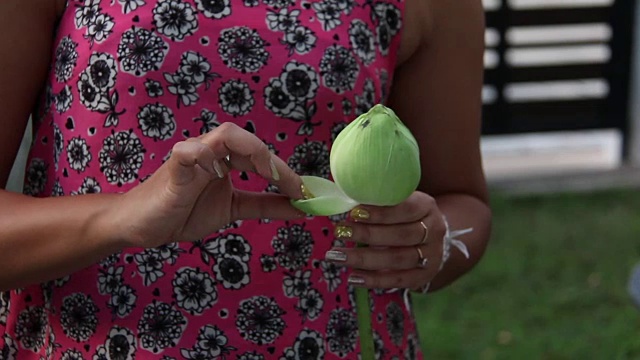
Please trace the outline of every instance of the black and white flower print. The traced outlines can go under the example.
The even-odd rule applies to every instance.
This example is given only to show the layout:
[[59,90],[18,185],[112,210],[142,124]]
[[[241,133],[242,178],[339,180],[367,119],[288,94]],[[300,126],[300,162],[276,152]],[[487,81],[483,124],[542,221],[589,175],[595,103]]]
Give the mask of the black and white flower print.
[[153,10],[153,22],[158,32],[174,41],[182,41],[188,36],[192,35],[198,28],[198,21],[196,16],[196,12],[190,3],[180,0],[159,0]]
[[386,308],[386,327],[390,338],[395,345],[400,346],[403,340],[404,336],[404,315],[402,310],[401,305],[395,302],[390,302]]
[[111,329],[107,337],[104,347],[108,355],[107,359],[114,360],[127,360],[134,359],[137,346],[135,336],[131,330],[118,326]]
[[232,10],[231,7],[231,0],[195,0],[198,9],[205,17],[215,19],[221,19],[230,15]]
[[322,294],[318,290],[314,289],[309,289],[300,295],[299,301],[296,307],[302,316],[302,317],[306,319],[313,320],[317,319],[323,310],[324,302]]
[[67,84],[58,94],[54,96],[54,102],[56,110],[59,114],[66,112],[70,109],[73,99],[73,95],[71,91],[71,87]]
[[165,140],[170,138],[174,135],[176,128],[175,118],[171,109],[159,103],[148,104],[141,108],[137,116],[140,128],[144,136],[151,138],[155,141],[160,140]]
[[54,56],[54,70],[57,82],[65,82],[69,80],[77,63],[78,55],[77,48],[79,44],[72,40],[70,36],[65,36],[59,43]]
[[342,12],[337,3],[333,1],[329,0],[322,0],[324,1],[315,2],[311,5],[316,13],[317,18],[322,25],[324,31],[330,31],[334,29],[342,23],[340,17]]
[[260,261],[262,268],[263,271],[268,273],[273,271],[277,269],[277,262],[275,257],[266,254],[262,254],[260,258]]
[[105,270],[101,270],[98,275],[98,285],[99,293],[103,295],[110,294],[114,294],[120,288],[123,283],[123,276],[124,268],[123,266],[115,267],[111,266]]
[[136,304],[137,297],[136,292],[133,288],[128,285],[122,285],[118,288],[112,293],[110,298],[108,304],[114,314],[121,318],[124,318],[130,314]]
[[198,269],[190,268],[182,268],[176,272],[175,276],[172,283],[177,306],[192,314],[200,314],[205,310],[211,307],[216,303],[218,296],[214,283],[214,279],[209,274]]
[[153,283],[157,281],[160,277],[164,276],[163,265],[162,259],[159,253],[150,249],[149,249],[139,253],[134,254],[134,260],[137,265],[138,270],[139,274],[143,277],[143,282],[145,286],[149,286]]
[[384,2],[380,1],[375,3],[373,7],[373,11],[375,12],[375,16],[380,23],[386,25],[388,29],[391,36],[397,35],[402,28],[402,13],[400,9],[395,5],[389,2]]
[[185,252],[185,250],[181,249],[177,243],[176,242],[165,244],[155,248],[149,249],[147,250],[153,252],[157,252],[160,258],[167,263],[171,265],[175,264],[180,254]]
[[260,354],[255,351],[251,351],[253,352],[246,352],[240,355],[237,355],[237,359],[240,360],[265,360],[265,359],[264,355]]
[[46,164],[44,160],[37,158],[33,158],[30,162],[27,168],[26,173],[26,179],[24,189],[24,193],[28,195],[37,195],[41,193],[46,185],[47,181],[47,172],[48,164]]
[[186,326],[187,321],[180,311],[166,303],[154,301],[153,303],[147,305],[144,309],[143,315],[138,324],[138,335],[140,339],[141,347],[154,353],[158,353],[163,349],[176,346]]
[[299,270],[294,273],[286,273],[283,280],[283,288],[285,296],[290,297],[299,297],[310,289],[311,285],[311,271],[309,270],[305,271]]
[[351,101],[350,100],[345,98],[346,99],[343,99],[341,103],[342,105],[343,111],[343,115],[350,115],[353,109],[353,105]]
[[10,303],[10,292],[6,291],[2,291],[1,293],[0,291],[0,325],[6,325],[7,317],[9,313]]
[[172,73],[164,73],[165,80],[168,82],[167,90],[172,94],[177,96],[177,106],[180,107],[181,105],[190,106],[195,104],[199,98],[197,91],[197,85],[194,81],[193,78],[182,72]]
[[88,295],[77,293],[64,298],[60,314],[60,321],[65,335],[76,341],[87,341],[94,333],[96,329],[98,321],[96,314],[99,310],[92,299]]
[[355,350],[359,334],[355,313],[349,310],[341,308],[337,308],[331,312],[330,318],[327,325],[326,336],[326,340],[328,344],[329,351],[340,357],[344,357]]
[[85,360],[81,352],[76,349],[66,349],[68,350],[64,351],[60,359],[63,360]]
[[94,42],[101,43],[109,37],[112,33],[115,25],[114,18],[107,14],[99,14],[92,18],[89,22],[86,33],[85,38],[89,39],[89,41],[92,46]]
[[83,181],[82,185],[80,187],[77,191],[72,191],[71,194],[72,195],[95,194],[103,192],[99,183],[95,177],[86,177]]
[[339,94],[348,91],[353,90],[359,74],[360,68],[352,52],[348,49],[339,45],[334,45],[327,48],[324,53],[320,62],[320,71],[324,85]]
[[299,25],[292,29],[286,31],[283,42],[287,49],[290,57],[295,53],[302,55],[309,53],[316,46],[317,38],[316,34],[309,28],[303,25]]
[[345,121],[337,123],[331,128],[331,140],[333,143],[342,130],[348,125]]
[[206,89],[209,89],[210,83],[213,79],[221,77],[220,74],[211,71],[212,67],[209,61],[200,53],[192,51],[186,51],[181,57],[179,72],[191,78],[193,83],[197,86],[204,84]]
[[224,235],[217,238],[213,241],[214,248],[213,249],[213,253],[217,257],[225,257],[232,256],[237,258],[243,262],[249,262],[251,255],[251,247],[248,241],[241,235],[230,233],[231,234]]
[[297,360],[295,350],[294,352],[293,348],[289,347],[290,348],[286,348],[283,354],[279,359],[280,360]]
[[255,101],[253,94],[253,90],[250,89],[249,84],[241,80],[233,79],[222,83],[218,91],[219,99],[219,104],[225,113],[234,116],[240,116],[245,115],[250,112],[254,105]]
[[77,6],[75,13],[75,24],[77,29],[88,26],[100,13],[101,9],[99,6],[101,0],[84,0],[82,5]]
[[225,64],[230,68],[246,73],[256,72],[266,65],[270,55],[266,50],[267,42],[261,38],[257,30],[242,26],[238,26],[221,31],[218,47],[218,52]]
[[61,154],[64,149],[64,138],[63,134],[60,130],[59,126],[55,123],[53,123],[53,128],[54,136],[53,134],[54,142],[54,163],[56,171],[58,170],[59,163],[59,159]]
[[107,268],[112,266],[116,264],[120,259],[121,254],[120,252],[116,252],[100,260],[100,264],[103,268]]
[[209,358],[223,358],[230,353],[231,350],[236,350],[236,348],[228,344],[228,338],[224,332],[221,329],[214,325],[206,325],[199,330],[196,347],[206,352]]
[[89,163],[93,159],[90,151],[90,146],[88,145],[86,140],[80,137],[73,137],[69,142],[66,149],[68,162],[71,169],[75,170],[79,173],[84,172]]
[[228,255],[217,259],[213,269],[216,275],[216,280],[226,289],[232,289],[236,290],[244,287],[250,283],[250,273],[248,263],[244,262],[240,257]]
[[16,337],[22,348],[36,352],[43,347],[45,340],[46,332],[49,326],[46,312],[44,308],[39,306],[37,307],[29,307],[25,309],[19,314],[15,330]]
[[138,177],[138,172],[142,165],[145,151],[139,138],[131,131],[114,132],[105,138],[99,157],[101,167],[100,169],[105,175],[109,183],[120,185],[132,182]]
[[307,265],[313,250],[313,239],[310,231],[305,230],[303,225],[295,224],[290,226],[280,227],[272,241],[272,247],[275,249],[274,256],[280,266],[290,271],[299,269]]
[[366,78],[364,86],[362,95],[355,95],[356,100],[356,104],[355,115],[358,116],[366,113],[369,109],[375,105],[375,85],[372,79]]
[[407,344],[404,353],[404,358],[407,360],[414,360],[418,358],[419,346],[419,344],[415,332],[414,334],[413,332],[408,335],[407,340]]
[[217,120],[217,116],[215,112],[205,109],[201,111],[200,117],[194,118],[194,122],[201,122],[200,131],[200,135],[206,134],[221,125]]
[[349,29],[349,35],[351,46],[357,55],[365,65],[369,65],[374,61],[376,56],[375,47],[375,39],[373,31],[371,31],[366,23],[360,19],[356,19],[351,22]]
[[257,296],[244,300],[240,304],[236,320],[236,325],[242,337],[247,340],[260,345],[273,343],[276,339],[282,335],[286,324],[282,318],[284,311],[277,303],[275,299],[262,296]]
[[325,351],[324,341],[322,335],[317,331],[305,329],[300,332],[295,341],[293,348],[296,359],[305,360],[317,360],[324,359]]
[[270,30],[275,31],[285,32],[294,28],[299,24],[298,18],[300,14],[300,10],[296,9],[292,10],[286,9],[288,8],[284,8],[277,11],[268,10],[266,21],[267,25]]
[[263,0],[264,4],[275,9],[283,8],[288,7],[294,4],[296,0]]
[[169,48],[164,40],[153,32],[143,28],[134,27],[123,33],[117,51],[122,70],[123,71],[137,76],[141,76],[152,70],[158,70],[163,63]]
[[99,345],[96,349],[96,351],[94,355],[93,356],[92,360],[109,360],[109,358],[107,354],[107,351],[104,345]]
[[122,7],[122,10],[124,14],[128,14],[134,11],[145,4],[145,0],[118,0],[118,1]]
[[288,160],[288,164],[297,174],[302,175],[317,176],[319,177],[328,178],[330,173],[329,158],[329,149],[325,143],[317,141],[308,141],[295,147],[293,155]]
[[51,195],[53,197],[57,197],[64,196],[64,191],[60,183],[59,179],[56,179],[54,183],[52,188]]
[[9,334],[5,333],[3,337],[4,344],[0,348],[0,359],[7,360],[12,360],[17,358],[18,350],[17,344]]
[[105,122],[105,126],[114,126],[118,124],[119,120],[119,116],[123,114],[125,110],[118,111],[117,108],[119,100],[119,95],[117,90],[111,91],[114,87],[117,76],[117,67],[116,62],[113,56],[107,53],[93,53],[89,60],[89,67],[81,73],[77,84],[80,101],[87,109],[107,115]]
[[149,79],[148,78],[145,82],[145,88],[148,96],[154,98],[161,97],[164,93],[164,91],[161,83],[157,81]]

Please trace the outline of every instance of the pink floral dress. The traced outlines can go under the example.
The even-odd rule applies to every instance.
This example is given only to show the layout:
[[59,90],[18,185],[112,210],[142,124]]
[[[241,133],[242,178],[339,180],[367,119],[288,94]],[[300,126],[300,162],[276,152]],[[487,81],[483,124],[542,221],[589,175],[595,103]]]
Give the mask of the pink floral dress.
[[[336,134],[351,120],[388,96],[402,27],[403,3],[398,0],[77,0],[68,2],[55,36],[51,68],[34,131],[34,140],[26,174],[25,193],[34,196],[76,196],[89,193],[124,192],[148,178],[169,156],[173,143],[208,132],[228,120],[255,134],[300,174],[330,177],[329,151]],[[195,243],[170,244],[154,249],[127,249],[67,277],[0,295],[0,359],[347,359],[357,359],[359,346],[352,288],[347,283],[347,269],[323,261],[324,254],[335,242],[332,223],[341,217],[311,217],[296,221],[239,221]],[[414,320],[404,307],[401,293],[372,292],[373,322],[378,359],[412,359],[421,357]],[[232,176],[237,187],[258,191],[278,191],[252,173],[238,173]]]

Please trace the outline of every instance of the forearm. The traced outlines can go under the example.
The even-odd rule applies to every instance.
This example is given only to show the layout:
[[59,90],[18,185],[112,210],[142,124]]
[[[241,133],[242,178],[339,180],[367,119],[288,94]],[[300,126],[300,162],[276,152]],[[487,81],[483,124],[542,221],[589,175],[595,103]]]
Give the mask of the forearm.
[[447,286],[462,276],[474,267],[479,261],[483,255],[491,234],[491,224],[492,218],[491,211],[488,205],[479,199],[470,195],[458,194],[449,194],[451,195],[435,196],[436,200],[441,211],[446,218],[451,230],[457,230],[473,228],[473,232],[456,237],[466,245],[470,256],[468,259],[459,251],[453,247],[451,249],[451,255],[440,273],[435,277],[430,286],[429,291],[435,291]]
[[122,243],[112,235],[114,231],[110,228],[108,212],[119,195],[100,194],[39,199],[0,190],[0,291],[60,278],[96,262],[122,248]]

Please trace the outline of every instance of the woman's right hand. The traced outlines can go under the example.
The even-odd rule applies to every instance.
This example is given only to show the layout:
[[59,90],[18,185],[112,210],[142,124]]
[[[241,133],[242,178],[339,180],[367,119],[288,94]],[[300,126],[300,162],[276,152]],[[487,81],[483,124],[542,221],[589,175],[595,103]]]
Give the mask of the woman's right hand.
[[[127,247],[154,247],[173,242],[198,240],[237,220],[266,218],[284,220],[299,218],[305,215],[292,207],[289,200],[302,198],[301,179],[279,158],[271,153],[266,145],[257,137],[232,123],[225,123],[207,134],[175,144],[170,157],[149,179],[119,197],[107,218],[112,223],[107,227],[118,231],[113,235]],[[231,168],[242,171],[253,171],[277,186],[283,195],[268,193],[255,193],[235,189],[228,174]],[[229,155],[229,162],[224,160]]]

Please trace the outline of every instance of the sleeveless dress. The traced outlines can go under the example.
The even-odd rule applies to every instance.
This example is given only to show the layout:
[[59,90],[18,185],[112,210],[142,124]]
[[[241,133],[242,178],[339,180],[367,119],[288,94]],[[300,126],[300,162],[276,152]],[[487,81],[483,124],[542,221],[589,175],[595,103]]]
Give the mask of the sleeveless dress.
[[[170,155],[171,147],[178,141],[205,133],[228,121],[254,133],[299,174],[330,177],[329,150],[337,134],[351,120],[388,96],[402,28],[403,2],[398,0],[70,0],[55,33],[50,72],[34,124],[34,138],[25,177],[24,193],[40,197],[123,192],[146,180]],[[337,241],[332,234],[334,217],[309,217],[294,221],[240,221],[193,243],[170,244],[152,249],[127,249],[64,278],[4,293],[0,298],[0,359],[166,359],[358,359],[359,343],[352,288],[347,283],[347,269],[324,261],[324,255]],[[399,292],[371,291],[374,334],[378,359],[413,359],[422,357],[415,323]],[[254,191],[278,191],[253,173],[233,173],[235,186]]]

